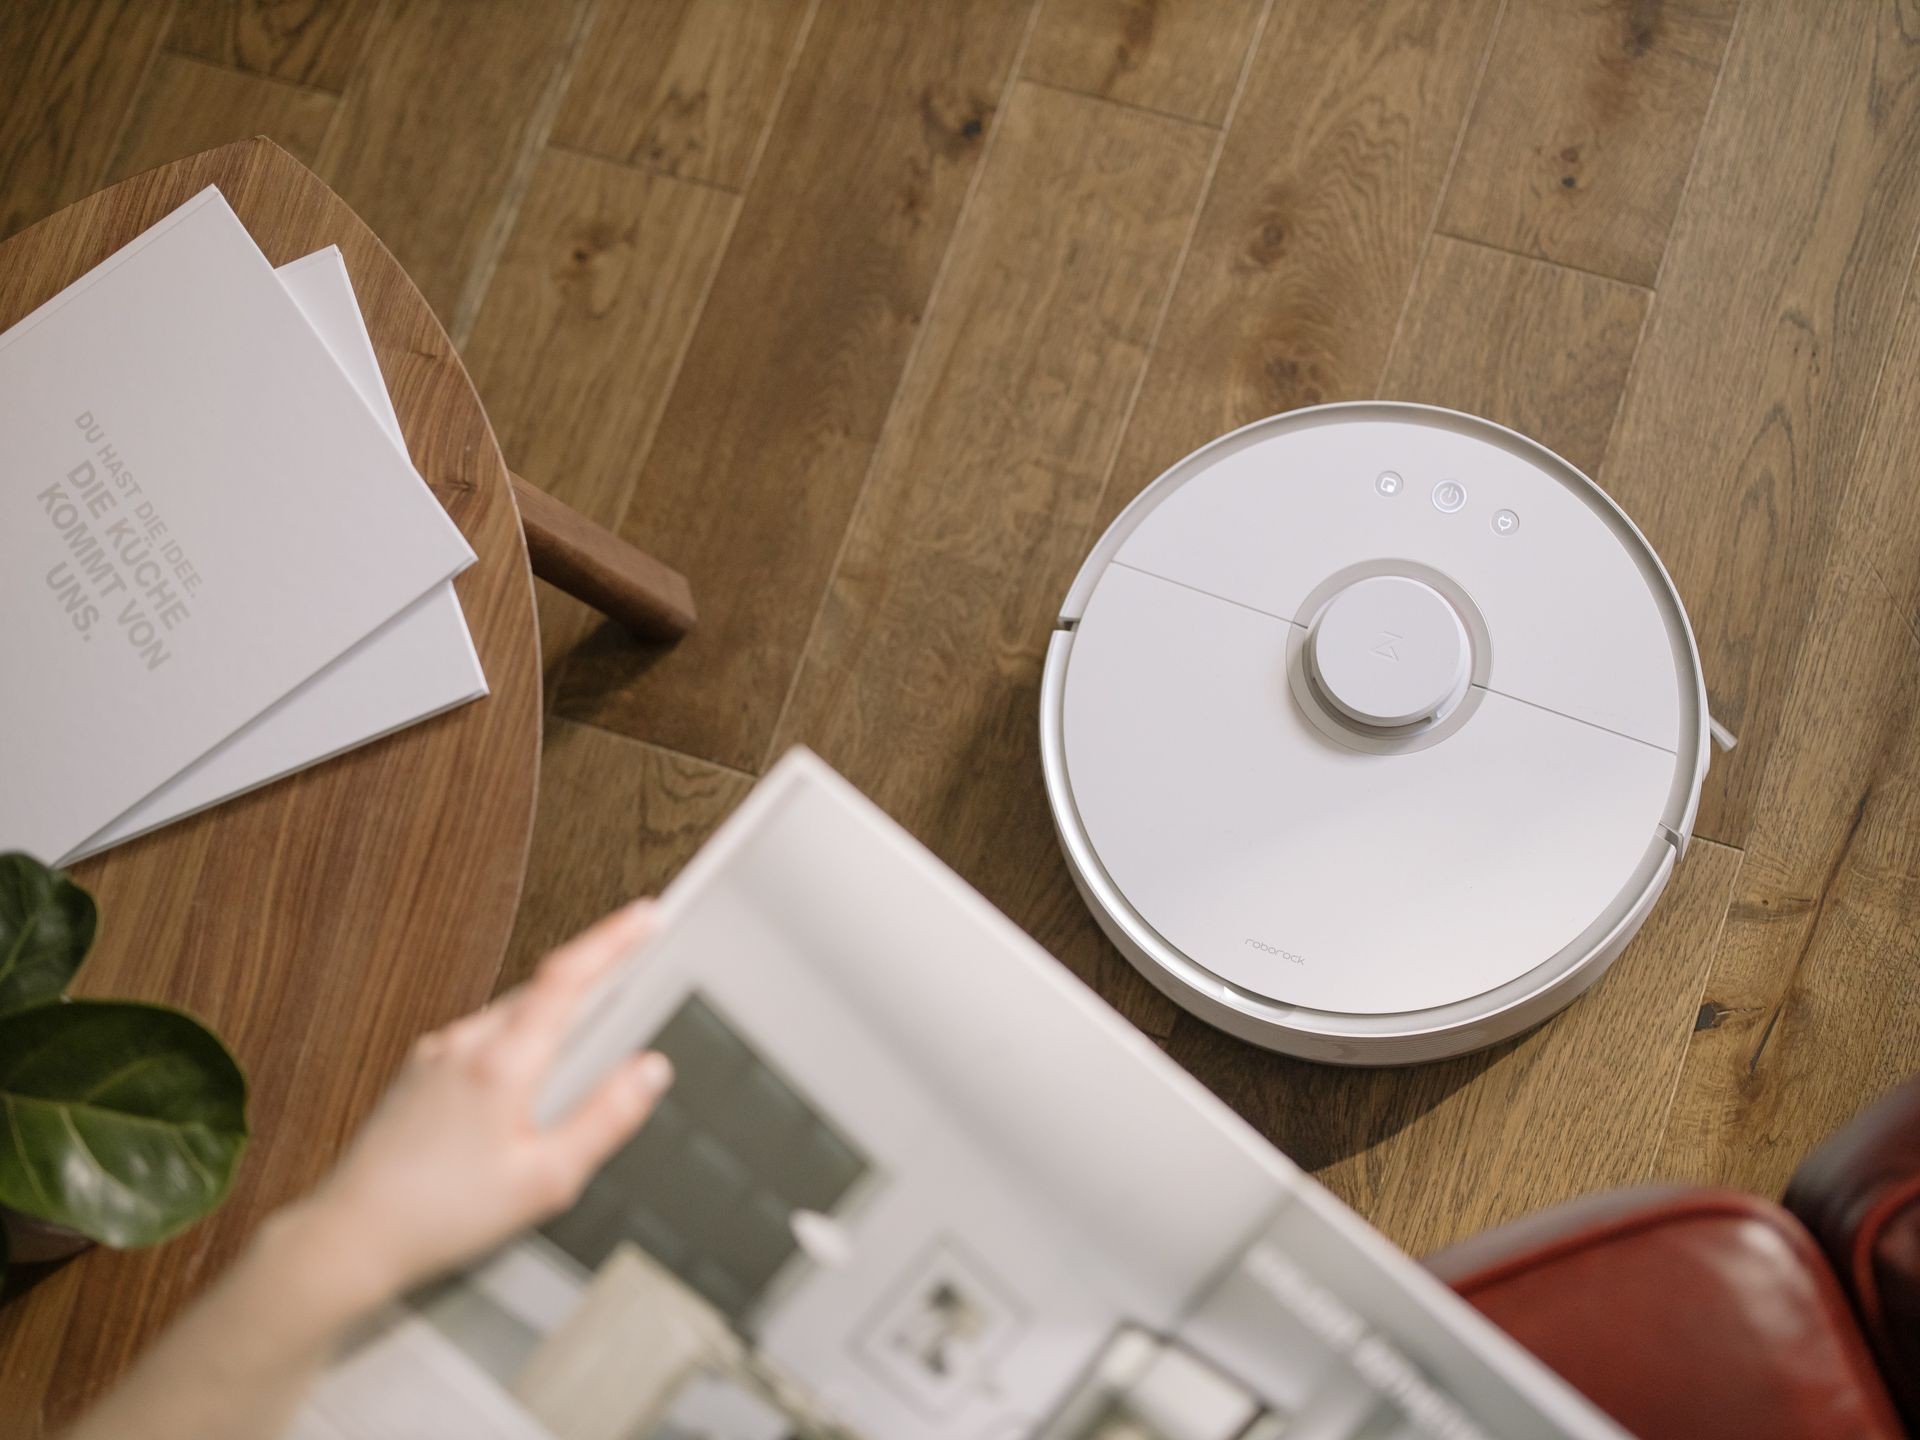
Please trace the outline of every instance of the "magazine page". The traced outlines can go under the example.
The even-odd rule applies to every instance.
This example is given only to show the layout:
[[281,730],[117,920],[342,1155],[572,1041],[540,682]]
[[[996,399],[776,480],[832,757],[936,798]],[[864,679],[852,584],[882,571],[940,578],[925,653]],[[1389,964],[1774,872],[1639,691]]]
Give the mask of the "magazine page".
[[[354,648],[309,679],[62,858],[70,864],[488,693],[487,683],[451,580],[427,592]],[[340,250],[331,246],[276,269],[275,274],[379,422],[399,457],[407,456],[405,442]]]
[[551,1099],[558,1114],[625,1053],[655,1047],[673,1059],[677,1078],[662,1106],[566,1214],[384,1315],[332,1369],[294,1434],[301,1440],[458,1436],[540,1440],[1258,1440],[1276,1437],[1618,1436],[1619,1432],[1340,1206],[819,762],[801,753],[780,764],[663,899],[660,929],[591,1007]]
[[59,859],[473,560],[471,548],[306,320],[218,189],[208,188],[0,335],[0,421],[8,483],[0,488],[0,665],[10,682],[0,686],[0,847]]

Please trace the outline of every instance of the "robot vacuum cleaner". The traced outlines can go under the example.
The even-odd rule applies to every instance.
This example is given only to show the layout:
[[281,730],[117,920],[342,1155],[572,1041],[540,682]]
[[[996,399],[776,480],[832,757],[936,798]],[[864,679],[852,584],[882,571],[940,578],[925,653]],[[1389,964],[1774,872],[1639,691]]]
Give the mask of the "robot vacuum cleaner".
[[1068,593],[1046,660],[1040,723],[1048,797],[1074,880],[1106,933],[1151,982],[1195,1015],[1245,1040],[1315,1061],[1375,1065],[1425,1061],[1483,1047],[1540,1022],[1594,983],[1641,925],[1687,845],[1708,763],[1710,723],[1694,636],[1668,574],[1637,528],[1586,475],[1543,447],[1488,420],[1425,406],[1378,402],[1310,407],[1251,424],[1187,456],[1146,489],[1101,537]]

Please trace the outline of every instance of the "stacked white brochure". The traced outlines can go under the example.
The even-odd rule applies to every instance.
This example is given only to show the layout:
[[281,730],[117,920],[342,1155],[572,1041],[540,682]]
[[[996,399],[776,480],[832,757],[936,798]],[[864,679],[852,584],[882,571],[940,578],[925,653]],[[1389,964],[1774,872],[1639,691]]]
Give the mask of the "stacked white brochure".
[[412,466],[340,253],[330,248],[274,271],[218,191],[210,187],[0,336],[0,698],[0,850],[20,849],[59,863],[93,853],[484,694],[487,686],[450,582],[475,557]]

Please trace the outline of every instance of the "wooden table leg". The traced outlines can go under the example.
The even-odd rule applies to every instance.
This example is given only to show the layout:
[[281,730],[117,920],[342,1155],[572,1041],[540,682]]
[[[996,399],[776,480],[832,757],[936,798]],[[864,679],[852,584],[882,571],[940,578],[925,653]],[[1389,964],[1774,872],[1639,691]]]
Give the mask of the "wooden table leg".
[[689,585],[681,574],[514,474],[511,487],[519,507],[532,573],[649,639],[678,640],[697,618]]

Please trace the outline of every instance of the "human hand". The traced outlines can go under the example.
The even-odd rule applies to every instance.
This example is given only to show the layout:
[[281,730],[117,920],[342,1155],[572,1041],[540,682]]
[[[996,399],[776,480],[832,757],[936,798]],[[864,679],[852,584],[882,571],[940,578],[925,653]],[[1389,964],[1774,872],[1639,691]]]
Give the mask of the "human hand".
[[401,1072],[332,1174],[304,1204],[309,1231],[336,1253],[367,1304],[376,1304],[480,1255],[570,1205],[604,1161],[642,1125],[673,1079],[667,1057],[651,1052],[634,1057],[606,1078],[573,1112],[545,1131],[536,1128],[532,1115],[549,1071],[589,991],[651,928],[651,906],[643,902],[615,912],[546,957],[534,979],[495,1003],[419,1040]]

